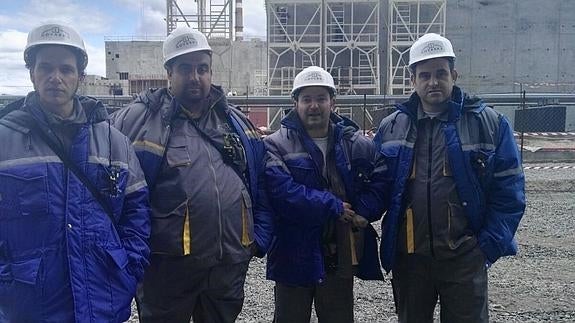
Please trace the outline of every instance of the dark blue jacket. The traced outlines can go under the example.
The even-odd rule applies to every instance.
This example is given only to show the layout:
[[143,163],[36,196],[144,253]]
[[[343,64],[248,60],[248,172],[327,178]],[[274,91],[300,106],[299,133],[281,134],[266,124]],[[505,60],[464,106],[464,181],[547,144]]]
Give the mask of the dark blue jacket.
[[[86,97],[75,97],[75,105],[83,108],[88,122],[81,123],[68,151],[71,158],[103,194],[114,215],[113,221],[86,187],[63,163],[34,130],[36,124],[47,125],[35,94],[31,93],[27,98],[13,103],[17,109],[0,120],[0,134],[3,144],[0,154],[0,322],[124,322],[130,317],[131,303],[148,262],[149,251],[148,242],[150,230],[148,191],[140,165],[128,139],[106,122],[107,115],[103,105],[94,99]],[[118,195],[109,195],[109,162],[119,168]]]
[[[458,87],[454,86],[448,110],[448,121],[443,123],[445,144],[460,201],[467,215],[469,224],[478,239],[479,246],[485,255],[487,262],[492,263],[503,256],[516,254],[517,247],[513,237],[524,212],[525,207],[524,176],[522,165],[512,130],[506,118],[478,99],[469,98]],[[394,181],[393,191],[390,196],[389,207],[383,223],[383,241],[381,247],[382,266],[389,272],[393,267],[396,254],[398,229],[405,211],[404,193],[411,170],[413,159],[416,134],[417,110],[420,100],[415,92],[407,102],[397,105],[398,110],[383,120],[374,139],[388,166],[387,178]]]
[[[321,243],[322,231],[327,220],[336,220],[343,212],[342,200],[329,191],[323,176],[323,154],[308,135],[294,110],[282,120],[282,128],[264,139],[268,151],[266,159],[266,181],[269,197],[276,216],[272,244],[268,253],[267,278],[281,283],[302,286],[308,286],[316,284],[326,278]],[[358,131],[356,124],[333,113],[331,117],[335,146],[335,158],[336,168],[344,183],[346,196],[356,212],[372,222],[381,218],[383,207],[385,188],[382,178],[385,166],[375,164],[375,149],[372,143]],[[358,277],[366,279],[383,279],[377,255],[377,235],[370,224],[365,231],[364,255],[360,263]]]

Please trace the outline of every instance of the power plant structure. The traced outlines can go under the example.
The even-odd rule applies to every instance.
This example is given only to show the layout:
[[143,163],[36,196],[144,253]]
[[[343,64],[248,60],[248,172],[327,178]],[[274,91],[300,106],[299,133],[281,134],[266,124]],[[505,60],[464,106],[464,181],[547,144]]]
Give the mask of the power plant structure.
[[[266,46],[265,41],[256,38],[247,40],[243,35],[242,16],[242,0],[197,0],[195,12],[188,12],[174,0],[166,0],[166,36],[179,25],[184,24],[201,31],[207,36],[213,51],[213,82],[221,86],[228,92],[240,95],[267,95],[266,52]],[[130,39],[113,37],[105,38],[106,62],[106,77],[110,80],[118,80],[127,81],[128,87],[123,89],[123,95],[134,95],[150,87],[162,87],[167,85],[167,79],[162,60],[162,42],[165,36],[153,37],[134,37]]]
[[[260,0],[266,11],[266,39],[251,39],[244,34],[244,0],[197,0],[193,11],[190,0],[167,0],[166,5],[166,34],[181,24],[187,24],[206,34],[213,49],[213,83],[221,85],[227,93],[245,96],[288,95],[295,75],[309,65],[320,65],[333,75],[340,95],[408,95],[412,91],[408,66],[409,48],[414,41],[425,33],[432,32],[446,36],[451,40],[457,56],[456,67],[459,73],[457,84],[472,93],[519,93],[521,89],[538,93],[552,92],[561,93],[575,93],[575,15],[575,0],[547,0],[543,6],[540,0]],[[133,95],[149,87],[165,86],[167,82],[161,54],[161,39],[106,39],[106,77],[110,82],[109,92]],[[280,109],[271,109],[266,121],[268,125],[276,124],[281,116]],[[354,118],[351,107],[339,106],[339,113]],[[101,91],[105,80],[94,80],[92,84],[99,85]],[[367,114],[369,128],[373,122],[370,109]]]

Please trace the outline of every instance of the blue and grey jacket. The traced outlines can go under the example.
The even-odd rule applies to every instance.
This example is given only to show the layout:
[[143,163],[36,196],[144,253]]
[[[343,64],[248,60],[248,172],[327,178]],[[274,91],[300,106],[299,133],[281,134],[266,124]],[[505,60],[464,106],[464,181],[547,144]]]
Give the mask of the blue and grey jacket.
[[[495,111],[480,100],[467,97],[458,87],[454,86],[452,96],[449,104],[447,121],[442,121],[442,125],[448,160],[462,207],[467,217],[469,225],[489,263],[493,263],[500,257],[515,254],[517,250],[514,235],[525,208],[524,175],[519,154],[510,125],[505,117]],[[381,247],[382,266],[389,272],[393,267],[397,252],[399,227],[406,210],[405,199],[405,191],[412,168],[416,135],[417,110],[420,103],[419,98],[415,92],[407,102],[397,105],[398,110],[383,120],[374,139],[386,161],[388,167],[387,178],[394,181],[393,190],[390,196],[389,207],[383,223],[383,241]]]
[[[151,249],[153,253],[177,256],[188,255],[199,266],[210,266],[220,263],[235,263],[248,260],[252,257],[248,247],[254,242],[259,250],[258,256],[263,256],[268,248],[271,232],[272,218],[267,205],[264,187],[259,182],[263,168],[264,145],[251,122],[233,106],[229,105],[220,88],[213,85],[206,101],[208,108],[205,114],[198,120],[190,120],[181,106],[166,88],[143,92],[132,104],[113,115],[114,125],[129,137],[133,144],[151,189],[152,223]],[[245,154],[245,170],[241,175],[223,160],[221,152],[204,137],[208,136],[216,141],[222,138],[222,132],[231,132],[238,138]],[[202,127],[203,135],[198,131]]]
[[[86,187],[34,131],[38,124],[48,128],[45,115],[41,110],[36,93],[32,92],[25,98],[6,107],[16,109],[0,120],[0,134],[3,144],[0,154],[0,322],[123,322],[129,318],[137,283],[143,276],[149,254],[148,240],[150,231],[148,191],[140,165],[128,139],[106,122],[107,114],[103,105],[94,99],[86,97],[74,97],[75,109],[83,109],[88,121],[80,125],[68,151],[70,157],[102,193],[113,212],[113,221]],[[119,175],[114,194],[110,194],[110,162]]]
[[[322,231],[327,221],[337,220],[343,212],[342,200],[329,191],[323,178],[323,154],[306,132],[296,112],[292,110],[281,122],[282,126],[278,131],[264,139],[268,151],[266,159],[266,180],[268,195],[274,211],[275,221],[272,243],[268,252],[267,271],[267,278],[283,284],[302,286],[309,286],[319,283],[325,278],[324,257],[322,247]],[[356,213],[373,222],[381,218],[386,187],[382,175],[385,170],[385,164],[375,164],[375,147],[366,137],[362,136],[355,123],[331,113],[331,125],[333,130],[336,168],[344,184],[346,197]],[[369,224],[365,231],[364,255],[360,262],[357,276],[364,279],[383,279],[377,255],[377,234]]]

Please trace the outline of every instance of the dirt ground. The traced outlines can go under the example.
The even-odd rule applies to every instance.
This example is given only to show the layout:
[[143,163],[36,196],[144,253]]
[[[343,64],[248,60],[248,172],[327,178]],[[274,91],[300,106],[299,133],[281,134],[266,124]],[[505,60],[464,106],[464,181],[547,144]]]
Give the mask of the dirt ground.
[[[495,322],[575,322],[575,169],[547,170],[528,170],[526,171],[527,185],[527,209],[516,236],[519,247],[518,256],[501,259],[489,269],[489,299],[490,321]],[[355,322],[397,322],[388,275],[385,282],[365,282],[356,280],[355,293]],[[265,280],[265,260],[255,259],[251,264],[245,288],[245,301],[243,310],[237,322],[271,322],[273,317],[273,283]],[[553,166],[558,164],[541,164],[529,166]],[[137,322],[135,311],[131,322]]]

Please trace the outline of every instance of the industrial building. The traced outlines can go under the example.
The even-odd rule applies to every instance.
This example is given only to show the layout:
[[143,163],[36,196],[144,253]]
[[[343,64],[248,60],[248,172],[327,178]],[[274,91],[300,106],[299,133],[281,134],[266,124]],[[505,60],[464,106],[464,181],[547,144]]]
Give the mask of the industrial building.
[[[240,95],[268,95],[265,87],[266,79],[265,68],[266,46],[264,41],[257,39],[232,41],[228,39],[208,39],[213,51],[213,83],[223,86],[226,92],[231,92]],[[106,57],[106,79],[111,80],[122,80],[127,82],[127,86],[123,90],[123,95],[134,95],[149,88],[164,87],[168,85],[166,72],[163,66],[162,55],[162,41],[120,40],[107,39],[105,43]]]
[[[246,39],[243,34],[242,0],[196,0],[197,10],[193,14],[183,13],[176,0],[166,0],[166,32],[170,32],[179,24],[185,23],[206,33],[213,50],[213,82],[223,86],[226,92],[243,96],[288,95],[296,74],[307,66],[318,65],[325,68],[333,75],[341,95],[359,94],[374,95],[407,95],[412,91],[407,63],[411,44],[424,33],[433,32],[447,36],[452,42],[457,56],[456,67],[459,73],[458,84],[473,93],[518,93],[521,89],[537,93],[549,92],[570,93],[575,91],[575,15],[575,2],[568,0],[548,0],[543,3],[538,0],[265,0],[266,16],[266,40]],[[162,64],[161,39],[106,39],[106,80],[93,80],[94,85],[101,87],[108,82],[110,87],[108,93],[133,95],[147,88],[164,86],[168,83]],[[266,124],[276,124],[281,116],[280,109],[271,109]],[[354,118],[351,107],[339,106],[339,113]],[[369,125],[374,121],[368,110]]]
[[[198,1],[198,11],[193,14],[187,14],[181,11],[176,1],[166,1],[167,16],[166,17],[168,34],[180,24],[186,23],[206,34],[213,51],[213,82],[223,87],[226,92],[241,95],[267,95],[267,47],[265,41],[258,39],[243,39],[241,23],[241,0],[220,0]],[[164,37],[136,37],[126,38],[109,37],[105,40],[106,60],[106,79],[127,81],[127,86],[120,91],[125,95],[135,95],[148,88],[167,86],[167,78],[162,59],[162,42]],[[231,14],[239,24],[232,26]],[[235,2],[235,10],[230,12],[231,4]]]
[[459,84],[475,93],[501,93],[518,92],[521,87],[539,92],[571,92],[575,90],[575,15],[575,2],[567,0],[551,0],[543,2],[536,0],[392,0],[380,1],[358,0],[267,0],[269,94],[286,94],[294,75],[303,68],[312,64],[323,66],[332,73],[343,94],[409,94],[411,89],[407,67],[410,46],[420,36],[429,32],[443,34],[451,40],[458,56],[456,65],[460,75]]
[[[283,95],[288,94],[293,77],[302,69],[310,65],[321,65],[333,74],[341,94],[408,94],[411,90],[407,65],[409,48],[413,41],[426,32],[435,32],[445,35],[452,40],[457,56],[457,68],[460,75],[459,84],[476,93],[496,93],[517,92],[522,87],[540,92],[570,92],[574,90],[575,64],[575,16],[568,14],[575,12],[575,2],[567,0],[548,0],[544,5],[538,0],[359,0],[266,0],[267,40],[244,40],[238,24],[233,25],[232,21],[241,21],[240,0],[199,1],[207,12],[201,20],[199,15],[167,15],[167,25],[172,27],[184,21],[202,26],[214,48],[214,81],[237,93]],[[106,42],[107,79],[130,80],[131,94],[149,86],[165,84],[165,72],[161,65],[161,41],[114,40],[109,38]],[[177,5],[176,1],[167,1],[169,7]]]

